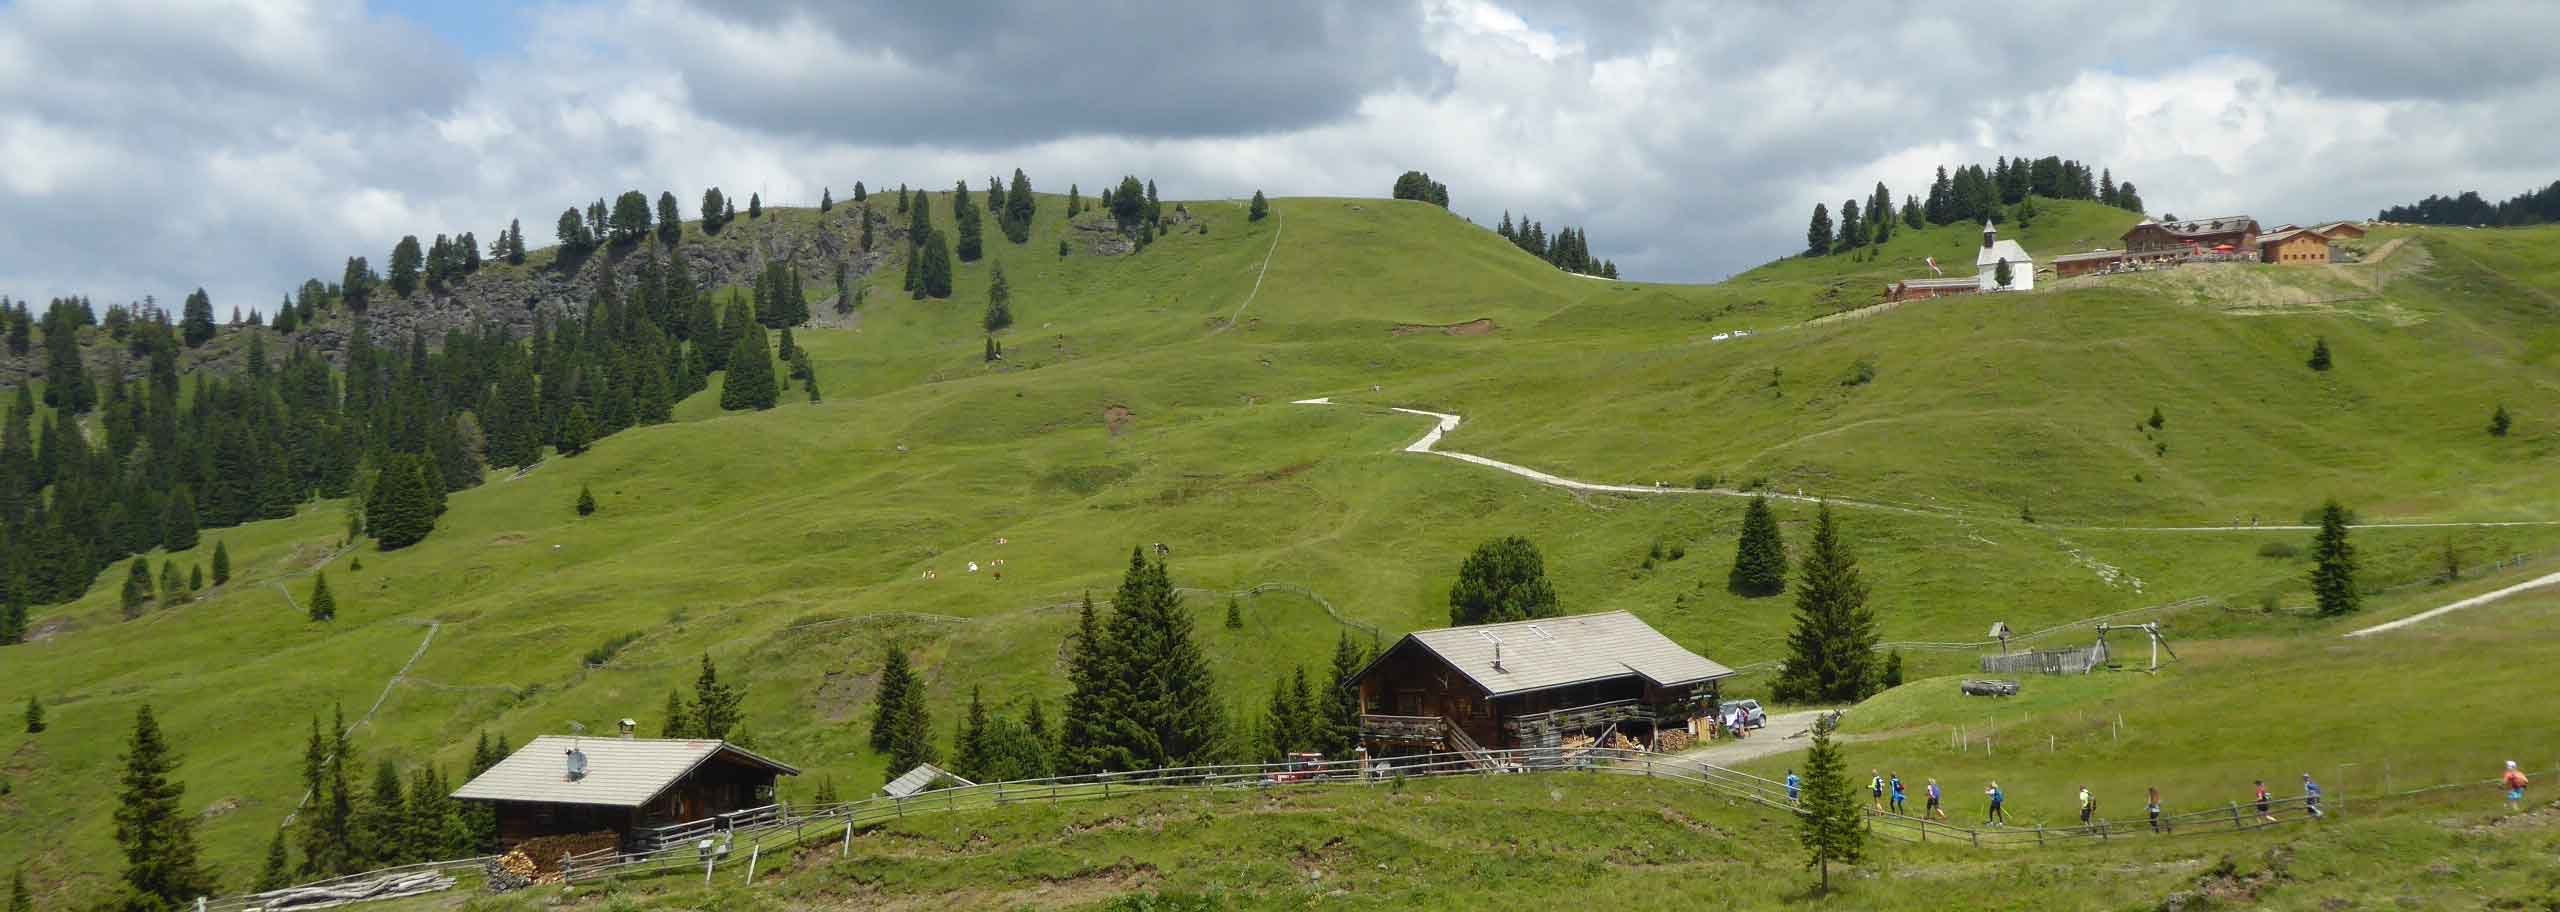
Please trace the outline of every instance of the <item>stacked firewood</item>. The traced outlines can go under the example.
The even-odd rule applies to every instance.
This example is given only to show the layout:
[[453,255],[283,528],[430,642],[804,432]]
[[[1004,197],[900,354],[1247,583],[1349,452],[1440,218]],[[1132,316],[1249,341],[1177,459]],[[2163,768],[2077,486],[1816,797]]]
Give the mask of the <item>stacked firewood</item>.
[[1675,752],[1684,751],[1694,746],[1695,739],[1685,731],[1676,729],[1667,729],[1656,734],[1656,749],[1663,752]]

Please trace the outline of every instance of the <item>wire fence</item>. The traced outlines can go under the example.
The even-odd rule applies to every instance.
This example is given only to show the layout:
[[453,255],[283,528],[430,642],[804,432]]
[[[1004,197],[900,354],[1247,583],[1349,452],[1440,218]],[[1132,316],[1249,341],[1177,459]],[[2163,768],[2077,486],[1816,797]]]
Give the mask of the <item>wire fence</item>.
[[[840,857],[850,855],[853,838],[864,829],[927,815],[1106,799],[1177,790],[1241,793],[1320,786],[1377,787],[1407,780],[1469,776],[1586,774],[1631,776],[1691,785],[1731,800],[1791,814],[1805,813],[1796,790],[1780,781],[1696,760],[1636,750],[1550,747],[1420,755],[1385,759],[1200,766],[975,784],[910,795],[806,806],[776,804],[648,831],[631,849],[611,848],[559,858],[560,880],[567,885],[616,878],[699,872],[707,884],[727,870],[752,885],[765,853],[834,844]],[[1871,835],[1916,844],[1940,843],[1987,849],[2044,847],[2128,839],[2224,834],[2296,825],[2344,813],[2349,796],[2332,792],[2324,802],[2300,795],[2249,801],[2131,821],[2099,818],[2074,826],[1971,825],[1859,807]],[[199,912],[269,912],[324,908],[451,888],[458,874],[485,870],[496,858],[484,856],[373,871],[271,892],[198,902]],[[2411,799],[2458,789],[2496,786],[2491,778],[2355,796],[2356,804]]]

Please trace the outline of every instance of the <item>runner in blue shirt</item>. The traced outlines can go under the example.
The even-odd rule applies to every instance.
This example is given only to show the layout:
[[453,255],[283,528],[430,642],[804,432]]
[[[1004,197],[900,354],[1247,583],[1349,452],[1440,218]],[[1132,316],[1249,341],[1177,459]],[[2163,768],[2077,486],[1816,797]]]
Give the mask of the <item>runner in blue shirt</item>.
[[2302,775],[2306,808],[2310,817],[2317,819],[2326,818],[2320,806],[2322,795],[2322,789],[2307,772]]
[[1788,799],[1791,804],[1800,802],[1800,792],[1801,782],[1799,777],[1791,768],[1786,775],[1785,782]]
[[1890,776],[1891,807],[1892,812],[1897,815],[1904,815],[1906,811],[1906,795],[1904,786],[1897,773]]
[[1989,785],[1985,792],[1989,799],[1989,809],[1985,824],[1992,826],[2004,826],[2007,821],[2003,807],[2005,795],[1994,780]]

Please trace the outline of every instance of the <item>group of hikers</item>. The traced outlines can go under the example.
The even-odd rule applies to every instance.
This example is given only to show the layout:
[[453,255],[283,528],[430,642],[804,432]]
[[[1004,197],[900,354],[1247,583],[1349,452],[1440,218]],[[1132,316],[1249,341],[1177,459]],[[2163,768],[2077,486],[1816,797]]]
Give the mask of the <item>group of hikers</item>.
[[[1906,787],[1898,774],[1872,770],[1869,788],[1873,811],[1908,817]],[[2512,811],[2521,811],[2529,780],[2514,761],[2508,761],[2500,782]],[[1983,792],[1988,802],[1985,827],[2005,827],[2009,821],[2005,808],[2006,793],[1996,781],[1989,781]],[[2307,771],[2301,775],[2304,814],[2311,819],[2325,819],[2322,788]],[[1941,786],[1934,778],[1926,780],[1923,819],[1948,820]],[[2163,801],[2159,788],[2148,787],[2145,808],[2152,832],[2168,832],[2172,825],[2163,818]],[[2254,781],[2253,804],[2261,822],[2276,823],[2275,801],[2263,779]],[[2078,791],[2080,825],[2087,826],[2096,821],[2098,803],[2090,788],[2084,785]],[[1789,768],[1784,781],[1789,803],[1801,803],[1802,781],[1796,772]]]

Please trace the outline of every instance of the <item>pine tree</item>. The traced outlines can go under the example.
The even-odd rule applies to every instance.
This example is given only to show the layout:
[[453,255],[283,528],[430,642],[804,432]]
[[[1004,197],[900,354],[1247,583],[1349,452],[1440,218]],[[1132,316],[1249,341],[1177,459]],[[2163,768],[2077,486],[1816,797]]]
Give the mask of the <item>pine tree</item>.
[[1071,183],[1070,190],[1067,200],[1067,217],[1070,221],[1083,211],[1084,204],[1079,185]]
[[900,721],[899,714],[905,711],[908,701],[919,686],[905,650],[893,644],[887,651],[875,692],[869,736],[869,743],[875,751],[887,752],[892,747]]
[[1828,892],[1828,866],[1835,861],[1852,865],[1864,860],[1864,823],[1847,777],[1845,764],[1826,727],[1816,725],[1802,776],[1801,810],[1796,819],[1800,843],[1808,853],[1807,867],[1821,870],[1821,891]]
[[1018,168],[1013,173],[1011,182],[1004,196],[1001,226],[1008,240],[1016,244],[1027,243],[1031,223],[1036,215],[1036,199],[1025,172]]
[[1764,597],[1778,594],[1784,590],[1787,567],[1786,555],[1780,528],[1764,493],[1754,496],[1746,508],[1737,545],[1735,561],[1728,580],[1728,589],[1734,593],[1752,597]]
[[1868,237],[1867,229],[1861,219],[1859,204],[1855,200],[1845,201],[1839,210],[1838,235],[1832,246],[1833,252],[1847,252],[1864,246]]
[[202,565],[190,566],[187,589],[191,593],[202,590],[204,583],[204,574]]
[[[886,747],[891,775],[897,775],[922,764],[935,762],[940,756],[932,740],[932,726],[924,698],[924,684],[910,672],[908,684],[902,691],[899,703],[885,711],[888,730]],[[903,648],[892,647],[892,653],[903,663]]]
[[307,610],[310,620],[324,622],[333,621],[336,615],[336,605],[326,582],[325,573],[315,574],[315,583],[308,600]]
[[662,717],[660,737],[666,739],[688,739],[694,737],[692,726],[696,717],[694,711],[686,705],[679,692],[670,690]]
[[26,881],[23,864],[13,869],[8,907],[8,912],[34,912],[33,898]]
[[721,226],[726,204],[723,194],[716,186],[705,190],[699,205],[699,220],[705,233],[716,234]]
[[678,201],[670,191],[662,191],[656,202],[656,216],[659,239],[665,244],[673,244],[679,241],[681,236],[682,216]]
[[164,608],[172,608],[187,601],[187,592],[177,571],[177,561],[164,559],[158,587],[160,605]]
[[750,202],[748,209],[748,216],[751,220],[760,218],[763,212],[763,207],[761,206],[760,193],[751,193]]
[[750,321],[743,328],[730,355],[721,396],[721,406],[724,410],[769,409],[778,403],[779,387],[763,328]]
[[694,716],[690,733],[695,737],[714,740],[725,740],[731,735],[742,720],[741,704],[744,696],[719,681],[715,665],[706,653],[702,656],[700,672],[695,683]]
[[965,778],[973,778],[979,781],[1002,781],[987,775],[987,741],[989,719],[983,703],[981,688],[972,685],[970,698],[954,742],[954,772]]
[[36,696],[31,695],[28,699],[23,715],[24,731],[29,734],[41,733],[46,729],[45,714],[42,704]]
[[978,210],[968,204],[966,185],[964,181],[955,191],[955,226],[957,238],[954,252],[961,262],[974,262],[983,256],[982,217]]
[[1545,575],[1543,558],[1535,545],[1523,537],[1512,536],[1480,544],[1463,563],[1448,596],[1452,626],[1494,623],[1555,616],[1561,612],[1552,587]]
[[2499,403],[2495,408],[2488,427],[2489,432],[2492,436],[2502,438],[2509,435],[2512,425],[2512,417],[2503,404]]
[[579,516],[583,517],[591,515],[595,512],[597,506],[590,489],[582,484],[580,493],[576,502],[576,511]]
[[126,581],[121,592],[121,607],[124,617],[129,620],[140,616],[143,606],[152,598],[153,586],[147,558],[137,556],[130,566]]
[[[1268,204],[1261,190],[1257,189],[1252,198],[1248,208],[1249,221],[1260,221],[1268,215]],[[1510,237],[1508,214],[1506,210],[1502,234],[1506,237]]]
[[919,267],[919,290],[922,297],[947,298],[952,294],[953,280],[953,268],[948,238],[938,229],[927,234]]
[[2325,342],[2325,337],[2315,338],[2315,345],[2306,363],[2308,367],[2315,371],[2325,372],[2331,368],[2332,362],[2330,351]]
[[2013,271],[2008,260],[2004,257],[1999,260],[1995,267],[1994,280],[1996,287],[2005,289],[2010,287],[2014,278]]
[[1103,692],[1103,726],[1097,752],[1103,769],[1130,770],[1192,765],[1207,759],[1225,728],[1207,660],[1192,637],[1193,617],[1182,605],[1163,563],[1147,561],[1142,550],[1133,548],[1131,562],[1118,594],[1104,640],[1107,666],[1112,673]]
[[390,258],[388,283],[395,292],[404,297],[408,296],[417,286],[423,264],[423,256],[419,242],[415,235],[405,235],[395,246]]
[[1007,328],[1013,323],[1013,315],[1010,306],[1010,289],[1001,262],[992,263],[987,309],[984,316],[984,328],[990,333]]
[[279,890],[292,885],[284,828],[278,828],[272,837],[267,852],[263,869],[253,887],[258,893]]
[[1823,256],[1831,252],[1834,238],[1832,221],[1825,205],[1817,203],[1808,227],[1806,256]]
[[853,190],[853,201],[858,204],[865,203],[868,197],[866,188],[864,182],[857,180]]
[[823,213],[831,210],[834,205],[831,194],[831,189],[826,188],[822,188],[822,196],[819,206],[819,211]]
[[162,546],[171,554],[191,550],[199,543],[197,518],[192,495],[185,489],[181,487],[171,499],[163,524]]
[[1075,631],[1070,636],[1067,644],[1070,691],[1063,706],[1057,748],[1058,766],[1063,773],[1081,774],[1101,771],[1099,751],[1104,723],[1103,714],[1106,682],[1117,676],[1103,647],[1103,630],[1089,591],[1083,598]]
[[367,868],[401,863],[401,823],[407,814],[406,802],[397,768],[390,758],[386,757],[377,762],[371,790],[355,816],[355,842],[359,855],[358,865]]
[[182,311],[181,334],[187,347],[196,349],[211,340],[215,333],[213,309],[206,291],[200,286],[185,298]]
[[[390,551],[416,544],[433,531],[440,489],[431,490],[421,458],[405,454],[394,454],[385,464],[375,483],[374,502],[368,503],[365,512],[366,529],[375,539],[380,550]],[[573,420],[581,413],[573,409]]]
[[164,739],[148,703],[137,712],[135,729],[122,760],[123,769],[118,782],[118,805],[113,815],[116,840],[125,859],[123,908],[174,909],[181,904],[215,892],[215,881],[199,860],[195,817],[183,807],[184,786],[171,778],[179,760]]
[[2358,564],[2354,548],[2349,540],[2349,520],[2346,510],[2333,498],[2324,504],[2313,547],[2314,567],[2310,575],[2310,582],[2315,594],[2318,613],[2326,618],[2354,612],[2359,607],[2361,596],[2356,579]]
[[1322,714],[1325,727],[1322,750],[1330,757],[1349,757],[1357,746],[1364,707],[1356,679],[1369,660],[1368,652],[1355,642],[1347,630],[1339,635],[1330,667],[1331,688],[1325,692]]
[[1227,600],[1224,623],[1225,628],[1231,630],[1241,630],[1244,626],[1239,600],[1232,596]]
[[1818,510],[1813,540],[1802,559],[1797,599],[1796,626],[1789,636],[1789,656],[1772,691],[1783,702],[1854,702],[1872,693],[1878,681],[1872,652],[1877,639],[1874,614],[1866,605],[1867,589],[1861,578],[1854,558],[1841,538],[1827,503]]

